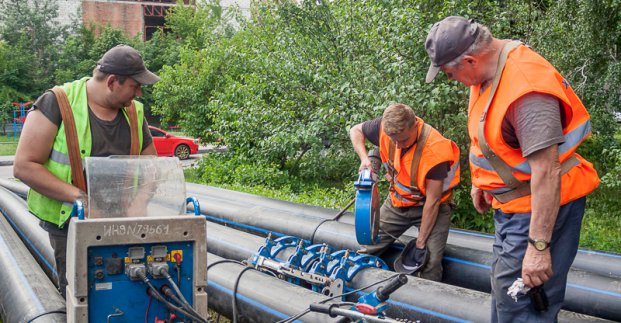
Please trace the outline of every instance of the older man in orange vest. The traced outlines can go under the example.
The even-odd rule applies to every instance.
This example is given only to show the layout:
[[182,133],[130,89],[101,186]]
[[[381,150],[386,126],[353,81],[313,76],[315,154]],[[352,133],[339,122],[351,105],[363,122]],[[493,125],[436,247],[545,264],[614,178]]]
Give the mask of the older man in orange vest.
[[419,227],[419,233],[416,239],[407,244],[402,253],[395,263],[395,269],[400,272],[411,274],[415,273],[420,277],[437,281],[442,280],[442,268],[441,263],[447,239],[450,222],[452,190],[459,182],[460,177],[459,160],[459,149],[455,143],[445,138],[435,129],[416,116],[411,108],[403,104],[393,104],[386,109],[383,116],[354,126],[350,131],[350,136],[353,146],[361,161],[360,169],[373,169],[365,145],[365,138],[380,148],[380,155],[390,181],[390,193],[380,210],[380,244],[364,246],[363,253],[380,254],[404,232],[412,226]]
[[[568,271],[576,255],[586,196],[598,186],[599,179],[593,165],[577,154],[576,149],[591,132],[590,116],[568,83],[550,63],[531,49],[519,42],[494,38],[488,28],[472,20],[451,16],[433,25],[426,40],[425,47],[431,59],[426,81],[431,82],[441,69],[450,78],[470,87],[470,97],[468,111],[468,129],[471,140],[469,157],[473,183],[471,194],[475,208],[483,214],[491,207],[495,209],[496,239],[493,248],[494,258],[492,268],[492,322],[554,322],[563,302]],[[525,286],[533,289],[528,296],[513,298],[506,293],[520,277]],[[547,302],[541,302],[541,295],[547,295]]]

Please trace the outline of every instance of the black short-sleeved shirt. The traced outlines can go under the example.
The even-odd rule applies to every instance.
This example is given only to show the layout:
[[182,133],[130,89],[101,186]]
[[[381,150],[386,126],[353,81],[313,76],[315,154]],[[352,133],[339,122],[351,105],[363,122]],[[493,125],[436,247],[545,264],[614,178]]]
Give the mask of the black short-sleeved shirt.
[[[379,146],[380,142],[380,134],[382,117],[379,117],[372,120],[367,121],[362,124],[362,131],[366,139],[368,140],[376,146]],[[450,169],[450,162],[444,162],[437,165],[430,169],[426,176],[426,179],[435,180],[442,180],[448,177],[448,173]],[[408,150],[402,150],[402,153],[404,153]]]
[[[129,124],[120,110],[115,119],[109,121],[101,120],[93,113],[89,106],[89,115],[92,143],[91,156],[95,156],[104,157],[114,155],[130,155],[131,139]],[[32,108],[40,110],[55,126],[60,126],[62,118],[59,106],[55,95],[51,91],[47,91],[37,99]],[[142,131],[143,141],[142,150],[152,143],[152,138],[145,118],[143,121]]]

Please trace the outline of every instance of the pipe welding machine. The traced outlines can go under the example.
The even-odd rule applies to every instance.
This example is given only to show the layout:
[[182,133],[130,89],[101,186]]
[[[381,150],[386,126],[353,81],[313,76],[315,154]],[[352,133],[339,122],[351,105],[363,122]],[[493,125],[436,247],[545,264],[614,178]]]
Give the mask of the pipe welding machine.
[[67,275],[68,281],[66,301],[68,322],[104,322],[108,323],[151,322],[207,322],[206,225],[204,217],[185,214],[186,204],[194,201],[195,215],[200,213],[197,199],[185,198],[185,183],[181,166],[177,158],[135,157],[113,157],[87,157],[85,162],[88,187],[88,201],[76,201],[68,232],[67,251]]

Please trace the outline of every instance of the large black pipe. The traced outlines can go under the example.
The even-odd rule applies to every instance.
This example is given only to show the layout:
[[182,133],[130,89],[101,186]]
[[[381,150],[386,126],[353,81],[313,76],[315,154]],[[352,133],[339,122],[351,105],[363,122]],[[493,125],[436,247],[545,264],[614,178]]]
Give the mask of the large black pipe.
[[[3,322],[31,322],[35,323],[52,322],[66,322],[65,303],[63,299],[49,279],[38,265],[4,216],[0,216],[0,291],[0,313]],[[7,210],[1,209],[2,213],[6,214]]]
[[[334,217],[337,211],[332,209],[312,206],[280,200],[224,189],[197,184],[187,183],[187,194],[198,197],[201,201],[206,197],[228,201],[242,201],[249,207],[260,207],[266,210],[271,209],[296,215],[302,215],[325,219]],[[579,270],[615,278],[621,278],[621,254],[610,253],[580,248],[572,267]],[[488,252],[492,251],[493,235],[470,231],[455,229],[451,229],[448,240],[448,244]],[[338,222],[354,224],[354,217],[352,212],[346,212]],[[414,227],[412,230],[406,231],[406,235],[416,236],[417,232]],[[4,185],[1,181],[0,185]]]
[[[391,295],[389,302],[392,306],[388,313],[393,317],[413,320],[418,319],[425,322],[489,322],[490,295],[484,293],[409,276],[409,282]],[[214,223],[207,222],[207,228],[208,234],[207,239],[210,252],[226,258],[241,261],[250,258],[264,242],[263,238]],[[376,268],[368,268],[359,272],[351,282],[350,288],[360,288],[394,275],[394,273]],[[559,316],[559,321],[564,322],[595,321],[601,321],[601,319],[562,310]],[[294,247],[284,249],[276,256],[281,259],[288,259]]]
[[[288,318],[305,311],[311,303],[317,303],[324,300],[326,296],[296,285],[291,284],[272,276],[253,270],[242,272],[247,266],[223,261],[226,259],[208,252],[207,263],[210,268],[208,272],[208,281],[207,292],[209,296],[209,307],[231,318],[233,314],[233,297],[236,283],[238,286],[235,293],[237,301],[237,317],[240,322],[274,322]],[[300,320],[306,322],[336,322],[337,318],[332,318],[324,314],[310,313],[303,316]]]
[[[188,195],[199,197],[202,201],[207,196],[228,201],[245,201],[249,205],[260,206],[298,215],[306,215],[323,219],[334,217],[337,211],[330,209],[268,198],[251,194],[239,192],[192,183],[186,183]],[[580,248],[571,268],[613,278],[621,278],[621,254],[590,250]],[[458,229],[451,229],[448,240],[448,244],[466,248],[488,252],[492,249],[493,235]],[[0,185],[25,198],[29,188],[22,183],[6,179],[0,179]],[[353,213],[347,211],[338,222],[353,224],[354,220]],[[416,229],[412,228],[404,233],[409,236],[416,236]],[[451,253],[446,253],[449,258]]]
[[[35,259],[52,282],[56,281],[56,271],[54,267],[54,254],[50,244],[49,237],[46,231],[39,226],[39,220],[28,211],[25,201],[14,194],[0,187],[0,208],[8,215],[6,218],[32,255],[35,255]],[[36,256],[39,252],[40,256]]]
[[[358,250],[359,246],[355,238],[353,225],[337,222],[325,222],[317,229],[322,220],[308,215],[300,215],[277,209],[254,205],[248,201],[226,200],[209,195],[205,195],[200,198],[202,212],[209,215],[207,219],[237,226],[242,229],[267,232],[274,232],[309,239],[315,231],[314,240],[328,243],[338,249]],[[569,273],[566,296],[565,309],[572,311],[613,320],[621,321],[621,285],[621,281],[616,279],[573,269]],[[489,275],[492,257],[491,253],[452,245],[447,245],[444,270],[445,282],[486,292],[490,290]],[[409,240],[414,237],[404,237]]]
[[[486,275],[477,274],[477,271],[481,271],[486,272],[490,270],[483,265],[479,263],[474,263],[469,266],[470,271],[475,273],[468,274],[466,270],[462,270],[464,269],[459,262],[453,262],[447,266],[449,270],[453,267],[457,267],[456,271],[458,271],[463,275],[469,277],[469,279],[464,279],[471,284],[484,284],[487,280],[481,277],[486,277]],[[334,245],[333,241],[329,241],[329,237],[323,240],[322,234],[334,237],[335,232],[337,236],[347,236],[351,237],[352,235],[349,233],[347,233],[347,228],[338,228],[339,224],[331,222],[333,223],[326,223],[323,225],[327,226],[335,225],[338,227],[334,229],[336,230],[328,231],[325,230],[324,226],[319,230],[316,236],[316,240],[322,241],[325,240],[330,243]],[[298,222],[292,226],[299,227]],[[586,289],[581,289],[589,292],[593,292]],[[480,254],[479,252],[474,252],[474,254]],[[576,302],[580,302],[580,299],[577,299]],[[206,201],[202,201],[204,206]],[[586,280],[590,280],[586,274],[587,277]],[[480,282],[476,283],[478,279]],[[355,249],[355,247],[349,249]],[[586,276],[583,273],[582,276]],[[213,203],[208,203],[209,205]],[[585,306],[588,307],[588,304]],[[576,286],[580,287],[579,285]],[[231,191],[226,191],[229,192]],[[215,201],[210,201],[213,202]],[[312,225],[312,220],[311,223]]]

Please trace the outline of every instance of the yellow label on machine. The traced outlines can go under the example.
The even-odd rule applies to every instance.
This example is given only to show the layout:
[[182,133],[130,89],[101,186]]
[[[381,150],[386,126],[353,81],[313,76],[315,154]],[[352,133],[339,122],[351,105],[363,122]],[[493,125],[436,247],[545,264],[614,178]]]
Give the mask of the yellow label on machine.
[[176,262],[176,257],[175,255],[179,254],[179,256],[178,256],[180,261],[183,261],[183,250],[172,250],[170,254],[170,258],[172,262]]

